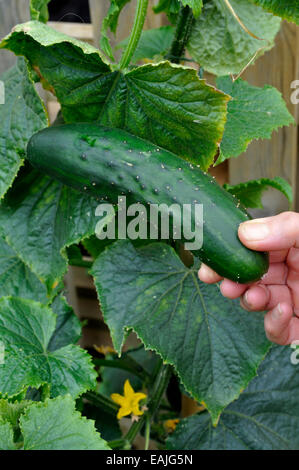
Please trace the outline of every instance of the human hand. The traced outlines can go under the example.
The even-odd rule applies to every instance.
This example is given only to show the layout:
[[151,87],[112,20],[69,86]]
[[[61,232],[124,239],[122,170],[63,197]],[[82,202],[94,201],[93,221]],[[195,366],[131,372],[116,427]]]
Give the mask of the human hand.
[[[261,280],[252,284],[239,284],[224,278],[221,284],[221,291],[224,296],[233,299],[240,297],[241,306],[248,311],[267,311],[264,321],[266,335],[270,341],[283,345],[290,344],[294,341],[299,339],[299,214],[292,212],[285,212],[276,216],[252,220],[241,224],[238,233],[241,242],[250,249],[269,252],[270,260],[270,266],[268,271]],[[198,274],[201,281],[211,284],[218,282],[223,279],[203,263]]]

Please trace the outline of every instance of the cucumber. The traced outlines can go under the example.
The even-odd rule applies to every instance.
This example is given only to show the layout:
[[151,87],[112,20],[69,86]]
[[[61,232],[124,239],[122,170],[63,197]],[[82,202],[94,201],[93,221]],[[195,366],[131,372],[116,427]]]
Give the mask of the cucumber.
[[27,157],[33,166],[67,185],[106,202],[118,203],[118,196],[126,195],[128,204],[139,202],[143,204],[180,204],[203,204],[204,223],[203,228],[203,244],[201,249],[192,253],[222,276],[237,282],[246,283],[258,280],[268,269],[268,254],[247,249],[240,241],[237,234],[239,224],[251,218],[234,197],[218,185],[212,177],[170,152],[119,129],[109,129],[94,123],[75,123],[46,128],[34,135],[28,143]]

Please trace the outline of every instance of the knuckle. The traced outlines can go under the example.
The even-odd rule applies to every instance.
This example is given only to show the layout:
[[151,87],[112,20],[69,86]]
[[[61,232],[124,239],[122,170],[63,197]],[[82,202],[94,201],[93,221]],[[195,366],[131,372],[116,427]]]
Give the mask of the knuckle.
[[279,216],[281,220],[279,221],[282,223],[287,223],[289,227],[291,225],[293,226],[291,227],[299,228],[299,214],[291,211],[286,211],[282,213]]

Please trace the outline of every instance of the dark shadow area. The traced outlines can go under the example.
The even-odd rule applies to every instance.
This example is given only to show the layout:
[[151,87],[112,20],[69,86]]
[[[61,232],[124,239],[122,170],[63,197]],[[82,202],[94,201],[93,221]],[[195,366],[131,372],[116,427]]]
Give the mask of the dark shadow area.
[[51,0],[48,6],[49,8],[50,20],[53,21],[76,22],[89,23],[91,22],[90,15],[89,4],[88,0]]

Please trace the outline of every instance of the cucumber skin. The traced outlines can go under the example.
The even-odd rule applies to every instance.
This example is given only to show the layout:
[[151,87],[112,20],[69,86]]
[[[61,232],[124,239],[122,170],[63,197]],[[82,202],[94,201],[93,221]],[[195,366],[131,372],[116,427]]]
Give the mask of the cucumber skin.
[[119,129],[109,129],[93,123],[75,123],[46,128],[33,136],[28,143],[27,158],[33,166],[67,185],[106,202],[118,203],[118,196],[126,195],[128,204],[139,202],[144,204],[149,203],[170,205],[176,203],[181,205],[198,203],[203,204],[204,221],[202,249],[191,252],[221,276],[240,283],[247,283],[259,280],[268,269],[268,254],[247,249],[240,241],[237,234],[239,224],[251,218],[239,205],[235,198],[216,183],[212,177],[173,154],[146,141]]

